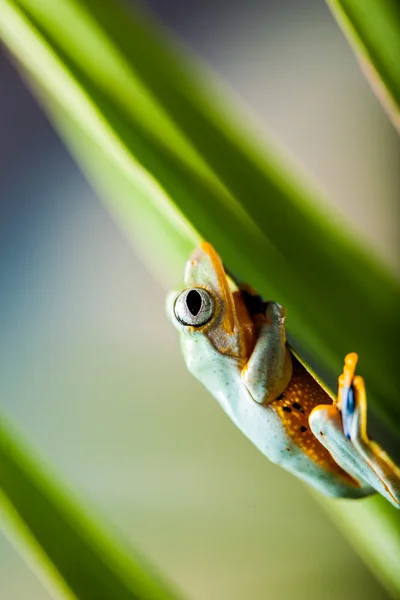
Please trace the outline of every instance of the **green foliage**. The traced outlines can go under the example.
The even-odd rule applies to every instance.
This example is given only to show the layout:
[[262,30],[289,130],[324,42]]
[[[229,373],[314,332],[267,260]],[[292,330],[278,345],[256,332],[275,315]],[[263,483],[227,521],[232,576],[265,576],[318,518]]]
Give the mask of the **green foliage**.
[[383,104],[396,127],[400,132],[400,86],[399,67],[400,45],[400,5],[396,0],[338,0],[327,0],[333,12],[355,50],[365,74]]
[[137,557],[130,559],[128,550],[123,545],[109,539],[94,522],[93,517],[89,519],[79,508],[77,503],[71,501],[65,491],[44,473],[43,468],[38,469],[34,461],[7,424],[0,420],[0,503],[2,528],[12,528],[12,537],[38,571],[44,573],[49,581],[51,589],[61,598],[87,600],[109,600],[113,598],[120,600],[171,600],[178,598],[162,584],[143,561]]
[[400,582],[400,573],[398,568],[400,553],[400,533],[398,512],[380,496],[375,496],[366,501],[356,502],[339,500],[327,502],[333,517],[338,526],[345,535],[350,538],[355,547],[362,548],[362,555],[364,559],[378,578],[387,588],[395,598],[399,598]]
[[[110,5],[89,0],[83,3],[66,0],[57,3],[57,10],[49,10],[47,1],[21,0],[15,3],[22,11],[12,16],[19,24],[8,32],[9,44],[17,53],[22,51],[24,64],[57,104],[73,118],[81,120],[92,138],[132,180],[141,177],[161,188],[163,200],[157,207],[167,209],[166,216],[182,213],[200,235],[213,243],[231,269],[250,281],[267,297],[275,298],[287,307],[289,331],[327,372],[340,373],[345,353],[352,349],[360,354],[360,370],[366,374],[370,401],[391,422],[400,420],[400,408],[396,400],[400,379],[395,357],[400,328],[397,311],[400,301],[400,284],[355,240],[346,226],[320,207],[318,194],[294,171],[278,159],[276,147],[270,142],[264,154],[227,120],[226,111],[218,108],[218,97],[206,98],[198,81],[174,55],[135,13],[131,20],[115,3],[111,11]],[[138,208],[139,201],[132,196],[132,211],[145,222]]]
[[[193,68],[150,22],[136,11],[129,15],[121,5],[90,0],[59,0],[53,4],[43,0],[2,0],[0,7],[0,34],[29,76],[35,90],[91,181],[99,188],[116,217],[166,283],[175,282],[192,247],[203,236],[214,244],[231,270],[250,281],[267,297],[276,299],[288,308],[290,332],[326,371],[337,374],[349,349],[360,354],[360,370],[366,377],[371,403],[395,426],[400,427],[400,406],[397,400],[400,378],[396,357],[400,328],[398,317],[400,287],[394,276],[362,245],[336,216],[320,209],[320,195],[278,151],[274,143],[266,140],[262,148],[234,123],[221,92],[205,93],[211,86],[210,78]],[[3,467],[10,483],[3,492],[66,582],[69,568],[67,551],[58,559],[43,515],[45,503],[51,501],[67,539],[75,529],[73,513],[57,508],[62,495],[52,497],[47,486],[41,487],[39,500],[28,512],[22,498],[31,484],[31,468],[15,468],[12,453],[3,452]],[[385,540],[400,540],[400,519],[395,510],[380,499],[377,521],[376,501],[366,500],[362,510],[379,529],[390,521]],[[82,544],[82,554],[90,561],[100,560],[96,552],[102,552],[106,576],[117,585],[125,585],[113,568],[114,560],[111,545],[101,550],[94,544]],[[391,586],[400,590],[400,578],[394,574],[378,547],[367,549],[375,567]],[[383,51],[373,63],[394,99],[399,79],[388,78],[389,51]],[[353,529],[362,533],[366,522],[348,502],[336,509],[354,514]],[[79,598],[100,598],[95,575],[88,593],[80,591]],[[76,554],[80,552],[79,544],[88,540],[74,538]],[[393,30],[388,42],[398,43]],[[364,37],[364,46],[369,47],[370,38]],[[366,544],[357,542],[362,553]],[[374,36],[374,50],[380,47]],[[159,597],[144,594],[131,597]]]

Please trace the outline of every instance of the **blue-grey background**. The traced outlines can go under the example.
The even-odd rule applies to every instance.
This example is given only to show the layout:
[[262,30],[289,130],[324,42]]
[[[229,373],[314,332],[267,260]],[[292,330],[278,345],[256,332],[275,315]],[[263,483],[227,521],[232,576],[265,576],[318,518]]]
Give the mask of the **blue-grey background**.
[[[211,397],[185,372],[175,333],[164,316],[164,290],[151,278],[108,213],[87,184],[4,52],[0,53],[0,396],[2,408],[37,450],[89,507],[145,554],[193,600],[293,599],[385,599],[387,595],[300,482],[267,462],[227,420]],[[395,133],[359,71],[354,58],[324,3],[316,0],[270,2],[251,0],[246,2],[154,0],[148,2],[163,21],[228,82],[266,133],[272,131],[322,184],[333,204],[384,260],[400,272],[397,248],[399,221],[398,143]],[[0,600],[47,600],[50,596],[7,541],[0,535]]]

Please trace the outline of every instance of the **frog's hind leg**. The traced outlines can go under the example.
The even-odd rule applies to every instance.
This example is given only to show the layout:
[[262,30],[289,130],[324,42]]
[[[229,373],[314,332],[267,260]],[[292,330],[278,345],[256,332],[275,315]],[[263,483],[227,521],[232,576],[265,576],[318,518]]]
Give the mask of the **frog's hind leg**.
[[371,493],[371,487],[387,498],[391,503],[400,509],[400,470],[378,444],[369,439],[367,432],[367,403],[364,383],[362,377],[354,377],[357,360],[357,355],[353,353],[346,356],[344,370],[339,380],[338,400],[329,406],[318,406],[312,412],[309,419],[311,428],[314,434],[325,447],[329,450],[336,462],[359,482],[361,488],[365,490],[365,494]]
[[353,381],[352,387],[354,391],[355,408],[349,434],[352,442],[355,447],[371,469],[379,479],[385,493],[380,489],[378,490],[392,502],[396,506],[400,509],[400,469],[379,445],[368,437],[367,428],[367,403],[365,385],[362,377],[356,376]]
[[347,493],[343,494],[338,486],[338,495],[348,497],[360,497],[369,495],[375,491],[374,487],[370,485],[368,479],[367,466],[348,438],[344,435],[343,426],[340,414],[335,404],[330,405],[320,405],[314,408],[309,417],[309,421],[310,429],[318,440],[329,452],[335,461],[350,478],[351,484]]

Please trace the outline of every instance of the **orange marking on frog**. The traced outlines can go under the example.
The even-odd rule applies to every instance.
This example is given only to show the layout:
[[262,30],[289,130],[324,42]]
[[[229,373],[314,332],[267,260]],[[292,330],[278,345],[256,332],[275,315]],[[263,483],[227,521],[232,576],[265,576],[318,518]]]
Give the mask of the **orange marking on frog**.
[[319,441],[312,432],[309,425],[309,416],[313,409],[320,405],[333,405],[332,399],[298,360],[292,354],[293,368],[293,374],[289,384],[279,398],[269,404],[278,414],[288,435],[299,448],[316,463],[328,471],[339,474],[347,481],[351,481],[356,486],[360,485],[337,464],[329,452]]

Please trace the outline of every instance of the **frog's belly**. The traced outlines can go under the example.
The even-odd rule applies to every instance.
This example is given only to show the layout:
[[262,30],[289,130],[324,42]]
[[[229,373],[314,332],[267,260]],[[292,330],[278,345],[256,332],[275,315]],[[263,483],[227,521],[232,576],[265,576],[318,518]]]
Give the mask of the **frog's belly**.
[[[237,380],[235,386],[225,386],[225,391],[214,394],[221,405],[236,425],[271,462],[278,464],[326,495],[341,497],[357,497],[362,494],[360,489],[349,483],[349,479],[329,455],[329,465],[318,460],[318,455],[314,458],[306,453],[293,437],[289,435],[283,423],[276,410],[270,406],[259,405],[254,401],[241,381]],[[326,454],[326,450],[310,432],[321,453]]]
[[[313,435],[312,439],[317,445],[317,455],[313,456],[289,433],[276,409],[270,406],[259,405],[251,397],[241,378],[240,366],[237,360],[225,357],[221,364],[221,356],[208,344],[201,349],[191,347],[188,341],[185,355],[188,368],[203,384],[217,400],[224,410],[236,425],[271,462],[279,464],[326,495],[334,496],[355,497],[363,495],[350,479],[340,468],[325,449]],[[323,463],[319,460],[321,453],[326,456]]]
[[263,406],[255,403],[246,390],[242,393],[247,397],[241,399],[237,405],[235,410],[229,410],[232,419],[237,426],[258,448],[271,462],[285,466],[285,468],[290,468],[290,463],[295,462],[298,468],[300,467],[306,470],[312,465],[310,460],[288,434],[283,424],[276,411],[268,406]]

